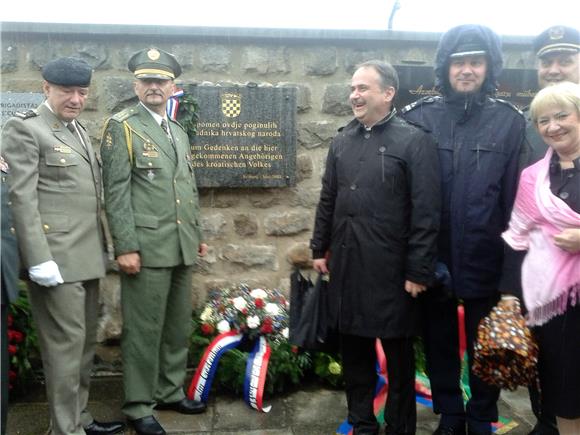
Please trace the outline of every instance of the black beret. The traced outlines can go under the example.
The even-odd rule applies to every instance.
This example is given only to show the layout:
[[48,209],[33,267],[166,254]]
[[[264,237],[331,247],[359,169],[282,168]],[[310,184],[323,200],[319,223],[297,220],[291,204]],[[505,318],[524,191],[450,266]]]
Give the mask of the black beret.
[[533,42],[533,46],[537,56],[540,57],[552,52],[563,52],[576,53],[580,51],[580,34],[578,30],[574,28],[565,26],[552,26],[536,37]]
[[182,71],[181,67],[173,55],[158,48],[148,48],[135,53],[129,60],[128,65],[129,70],[134,73],[135,77],[139,79],[146,78],[167,79],[173,79],[179,76]]
[[87,87],[89,86],[92,74],[92,68],[87,62],[78,58],[66,57],[50,61],[42,68],[42,76],[46,81],[57,85],[66,86],[74,86]]

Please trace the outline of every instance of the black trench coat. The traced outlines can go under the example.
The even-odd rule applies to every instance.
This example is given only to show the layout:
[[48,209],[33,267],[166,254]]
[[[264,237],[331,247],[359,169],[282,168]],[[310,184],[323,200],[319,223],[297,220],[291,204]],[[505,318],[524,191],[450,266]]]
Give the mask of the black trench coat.
[[338,316],[339,332],[349,334],[370,337],[395,338],[408,337],[417,334],[416,301],[404,290],[404,281],[408,280],[428,285],[432,282],[436,253],[436,241],[440,216],[440,191],[438,159],[435,143],[426,133],[392,114],[368,130],[355,119],[339,131],[329,150],[311,245],[314,258],[321,258],[329,250],[330,292]]

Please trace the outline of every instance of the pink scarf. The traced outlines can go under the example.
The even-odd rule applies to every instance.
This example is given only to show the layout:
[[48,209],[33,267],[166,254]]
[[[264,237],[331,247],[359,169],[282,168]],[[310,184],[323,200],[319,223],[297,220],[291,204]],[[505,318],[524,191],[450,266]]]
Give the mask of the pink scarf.
[[550,190],[549,173],[550,162],[553,152],[550,148],[545,157],[522,172],[508,230],[501,235],[514,250],[528,250],[522,266],[522,286],[525,305],[528,311],[528,324],[532,326],[542,325],[552,318],[565,312],[569,301],[575,306],[580,294],[580,253],[573,254],[554,246],[553,237],[568,228],[580,228],[580,215],[576,213]]

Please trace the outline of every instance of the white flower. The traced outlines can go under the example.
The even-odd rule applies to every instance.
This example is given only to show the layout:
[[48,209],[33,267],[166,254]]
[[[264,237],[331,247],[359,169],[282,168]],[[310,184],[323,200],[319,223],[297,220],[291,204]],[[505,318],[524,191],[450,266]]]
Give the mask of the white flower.
[[281,332],[283,337],[286,339],[290,338],[289,337],[289,328],[284,328]]
[[201,314],[200,317],[201,320],[205,322],[209,321],[212,318],[213,312],[212,308],[208,306],[204,310]]
[[261,289],[255,289],[251,291],[250,294],[254,299],[259,299],[257,298],[264,299],[267,297],[267,294],[265,290]]
[[238,311],[242,311],[247,305],[246,301],[243,297],[240,296],[235,298],[232,300],[234,306]]
[[228,332],[231,330],[229,322],[226,320],[222,320],[217,324],[217,328],[220,333],[223,333]]
[[280,313],[280,309],[277,304],[273,303],[267,303],[265,306],[265,311],[269,314],[274,316],[279,314]]
[[258,316],[251,316],[247,318],[247,325],[250,329],[254,329],[258,327],[260,324],[260,320]]

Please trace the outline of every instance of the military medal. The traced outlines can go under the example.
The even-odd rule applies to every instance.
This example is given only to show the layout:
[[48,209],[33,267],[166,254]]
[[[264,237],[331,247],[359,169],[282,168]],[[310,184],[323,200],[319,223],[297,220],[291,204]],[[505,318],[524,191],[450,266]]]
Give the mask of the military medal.
[[68,146],[62,145],[56,145],[53,147],[53,151],[66,154],[72,153],[72,149]]
[[154,145],[148,142],[147,141],[144,145],[144,150],[142,154],[145,157],[154,158],[158,158],[159,154]]
[[153,169],[149,169],[147,173],[147,178],[151,181],[153,181],[155,177],[155,171]]

